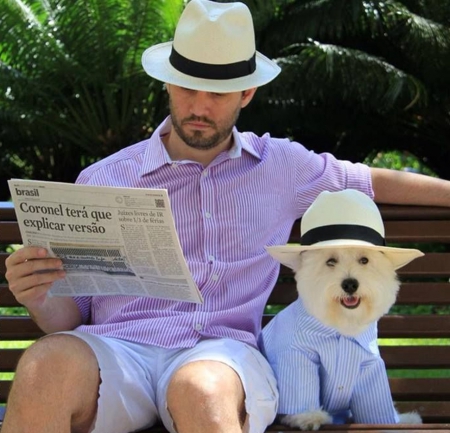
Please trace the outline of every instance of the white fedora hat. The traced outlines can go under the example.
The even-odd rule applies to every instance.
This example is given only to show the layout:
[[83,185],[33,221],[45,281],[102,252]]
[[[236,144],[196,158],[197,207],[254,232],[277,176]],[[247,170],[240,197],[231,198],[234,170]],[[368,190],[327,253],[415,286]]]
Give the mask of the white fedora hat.
[[240,91],[266,84],[277,76],[281,70],[277,64],[255,50],[255,38],[252,17],[248,7],[241,2],[221,3],[205,0],[192,0],[186,6],[178,22],[173,41],[155,45],[145,50],[142,56],[142,65],[147,74],[163,82],[195,90],[222,93]]
[[414,249],[387,247],[385,243],[385,232],[383,222],[378,207],[367,195],[359,191],[351,189],[347,189],[339,192],[333,192],[325,191],[321,192],[302,217],[301,224],[301,244],[291,244],[267,247],[269,254],[283,264],[291,268],[295,268],[300,253],[304,251],[322,249],[351,248],[360,248],[377,250],[386,254],[397,269],[405,265],[414,259],[424,255],[421,251]]

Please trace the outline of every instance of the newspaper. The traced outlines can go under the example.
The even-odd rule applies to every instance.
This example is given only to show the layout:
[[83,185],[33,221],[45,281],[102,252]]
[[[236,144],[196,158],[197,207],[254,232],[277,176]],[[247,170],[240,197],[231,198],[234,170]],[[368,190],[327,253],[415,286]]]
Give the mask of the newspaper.
[[44,246],[51,255],[60,258],[67,274],[65,279],[55,282],[49,292],[50,296],[80,296],[119,295],[148,296],[158,298],[202,303],[203,299],[188,269],[176,231],[167,191],[163,189],[104,187],[53,182],[12,179],[8,181],[24,245]]

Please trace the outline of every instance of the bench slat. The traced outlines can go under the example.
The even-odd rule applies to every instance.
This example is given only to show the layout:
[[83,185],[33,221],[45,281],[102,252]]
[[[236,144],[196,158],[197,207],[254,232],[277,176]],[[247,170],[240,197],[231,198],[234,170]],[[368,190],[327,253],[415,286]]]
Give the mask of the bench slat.
[[388,243],[406,242],[409,243],[431,243],[435,242],[444,243],[450,243],[450,227],[447,221],[387,221],[385,223],[386,239]]
[[[380,352],[387,368],[392,369],[450,369],[450,346],[380,346]],[[433,356],[429,357],[432,352]]]
[[[416,425],[385,425],[379,426],[359,424],[355,424],[351,425],[337,425],[333,426],[329,425],[321,427],[321,431],[329,431],[335,433],[402,433],[406,432],[413,433],[428,433],[436,431],[448,431],[450,424],[438,424]],[[282,433],[299,433],[298,429],[294,430],[290,428],[275,424],[267,428],[266,432]],[[167,430],[160,426],[156,426],[149,429],[140,431],[140,433],[167,433]],[[2,413],[2,408],[0,408],[0,417]]]
[[[401,413],[405,413],[409,412],[416,411],[420,414],[424,422],[429,423],[442,423],[449,422],[450,406],[450,401],[435,401],[431,402],[427,401],[411,402],[407,402],[397,401],[396,406],[397,410]],[[447,428],[450,432],[450,424],[447,424]]]
[[[446,315],[439,316],[429,315],[412,316],[400,315],[384,316],[379,323],[379,334],[380,338],[450,338],[450,316]],[[11,317],[1,316],[2,325],[0,329],[0,340],[22,340],[35,339],[43,335],[37,326],[27,317]],[[266,324],[274,316],[269,314],[263,317],[263,324]],[[19,325],[18,321],[21,321]]]
[[1,244],[14,244],[21,243],[21,237],[19,229],[17,222],[13,221],[0,221]]
[[[392,369],[450,369],[450,346],[380,346],[380,351],[387,368]],[[0,349],[0,371],[5,372],[13,372],[24,349]],[[430,352],[434,355],[430,357]]]
[[378,205],[384,221],[394,221],[398,220],[407,221],[415,220],[419,221],[424,220],[450,220],[450,208],[445,207],[425,206],[401,205],[392,205],[382,204]]
[[379,323],[379,336],[382,338],[450,338],[450,315],[415,315],[413,316],[399,315],[384,316]]
[[0,380],[0,403],[4,403],[6,402],[8,393],[11,386],[11,381],[5,380]]
[[16,300],[12,294],[8,289],[8,286],[5,284],[0,284],[0,307],[16,307],[21,305],[16,301]]
[[432,401],[442,401],[450,399],[450,378],[394,378],[389,380],[392,394],[395,401],[419,401],[423,400]]
[[0,372],[11,372],[15,371],[16,366],[24,350],[25,349],[0,349]]
[[25,316],[0,316],[1,323],[0,332],[0,340],[35,340],[45,334],[41,331],[38,327],[29,317]]

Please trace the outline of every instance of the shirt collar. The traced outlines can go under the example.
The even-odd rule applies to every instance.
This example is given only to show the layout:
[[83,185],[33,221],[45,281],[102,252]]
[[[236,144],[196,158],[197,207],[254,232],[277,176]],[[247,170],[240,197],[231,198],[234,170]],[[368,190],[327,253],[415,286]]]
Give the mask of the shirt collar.
[[[144,158],[141,170],[140,175],[143,176],[156,170],[164,165],[173,163],[173,162],[168,153],[161,138],[162,137],[170,132],[172,124],[170,116],[168,116],[158,127],[149,138],[144,155]],[[261,160],[261,155],[257,152],[245,138],[240,135],[236,127],[234,127],[232,132],[234,141],[233,147],[228,152],[228,158],[233,159],[241,157],[242,150]]]
[[[297,301],[299,313],[301,320],[301,329],[312,329],[320,335],[324,337],[338,337],[341,335],[335,329],[325,325],[313,316],[309,314],[299,297]],[[379,355],[379,348],[377,342],[377,321],[369,325],[363,332],[353,337],[345,336],[340,338],[347,338],[353,340],[364,349],[368,352]]]

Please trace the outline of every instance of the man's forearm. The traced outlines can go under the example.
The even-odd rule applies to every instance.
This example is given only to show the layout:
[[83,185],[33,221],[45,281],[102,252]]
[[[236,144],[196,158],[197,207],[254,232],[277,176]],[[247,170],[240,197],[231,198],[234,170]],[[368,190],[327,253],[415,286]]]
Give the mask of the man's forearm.
[[450,206],[450,181],[413,173],[386,169],[371,168],[372,180],[373,188],[375,196],[376,203],[404,204],[419,205],[446,206]]
[[52,298],[48,298],[39,310],[29,311],[30,316],[35,322],[45,333],[50,333],[71,330],[79,326],[82,322],[81,314],[74,300],[69,297],[54,297]]

